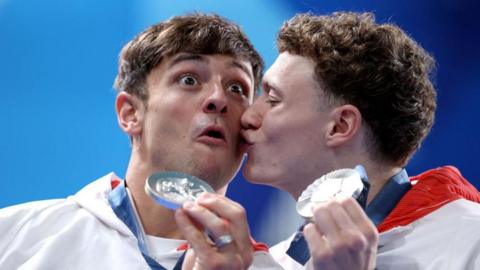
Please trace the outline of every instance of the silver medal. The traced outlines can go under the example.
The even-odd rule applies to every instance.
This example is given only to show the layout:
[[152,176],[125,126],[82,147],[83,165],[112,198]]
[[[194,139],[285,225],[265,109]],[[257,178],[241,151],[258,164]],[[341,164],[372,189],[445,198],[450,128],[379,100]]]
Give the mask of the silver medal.
[[214,192],[213,188],[206,182],[194,176],[188,174],[177,172],[159,172],[161,173],[156,173],[147,178],[145,185],[145,192],[159,204],[165,207],[173,210],[181,207],[184,202],[189,201],[195,201],[203,192]]
[[[319,203],[328,201],[332,199],[341,199],[350,197],[357,198],[360,194],[364,186],[362,182],[362,177],[359,171],[355,169],[340,169],[329,173],[317,179],[303,191],[297,202],[296,208],[298,213],[304,218],[309,219],[313,216],[312,207]],[[362,166],[356,166],[361,167],[360,170],[364,170]]]

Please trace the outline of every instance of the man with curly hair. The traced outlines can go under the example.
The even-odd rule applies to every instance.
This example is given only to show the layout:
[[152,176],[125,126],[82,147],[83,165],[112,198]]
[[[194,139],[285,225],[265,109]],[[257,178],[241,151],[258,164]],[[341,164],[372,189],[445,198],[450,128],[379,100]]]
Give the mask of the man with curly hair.
[[[246,178],[255,183],[266,184],[288,192],[295,199],[316,179],[333,170],[363,165],[367,173],[370,185],[365,212],[371,221],[367,220],[357,202],[352,199],[328,202],[314,207],[312,222],[306,225],[294,236],[272,248],[271,252],[281,265],[288,269],[301,269],[313,267],[317,269],[373,269],[376,263],[377,269],[480,269],[480,235],[477,228],[480,223],[480,197],[478,191],[463,178],[458,169],[449,166],[433,169],[413,177],[408,176],[405,167],[432,127],[436,108],[436,92],[430,78],[434,60],[425,50],[396,25],[376,23],[372,14],[340,12],[325,16],[301,14],[284,23],[279,33],[277,42],[280,54],[263,78],[263,93],[242,117],[248,157],[243,173]],[[377,247],[367,243],[376,243],[378,236],[372,231],[372,221],[380,233]],[[366,253],[371,256],[362,257]]]

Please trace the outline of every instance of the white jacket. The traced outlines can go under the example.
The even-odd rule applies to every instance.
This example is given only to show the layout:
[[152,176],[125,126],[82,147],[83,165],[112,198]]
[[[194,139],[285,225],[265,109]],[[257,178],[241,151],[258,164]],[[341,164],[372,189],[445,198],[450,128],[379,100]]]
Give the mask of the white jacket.
[[[51,200],[32,202],[5,208],[0,211],[0,269],[4,270],[17,269],[40,269],[44,270],[91,269],[150,269],[139,249],[134,235],[124,223],[118,219],[106,198],[111,190],[111,180],[120,178],[111,173],[86,186],[76,194],[65,199]],[[267,252],[257,250],[251,269],[281,269]],[[170,255],[163,259],[176,261],[182,255],[182,251]]]
[[[463,199],[458,199],[415,221],[406,226],[397,227],[380,234],[377,261],[377,270],[384,270],[476,270],[480,269],[480,204]],[[285,252],[289,248],[292,237],[274,246],[270,250],[273,257],[286,269],[292,270],[309,269],[309,262],[304,267],[289,257]]]

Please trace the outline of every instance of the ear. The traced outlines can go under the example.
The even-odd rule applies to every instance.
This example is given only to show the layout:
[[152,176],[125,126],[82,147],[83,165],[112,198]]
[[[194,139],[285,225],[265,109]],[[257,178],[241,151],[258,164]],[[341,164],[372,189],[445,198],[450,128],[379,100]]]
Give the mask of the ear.
[[351,141],[358,133],[360,129],[362,121],[362,117],[360,112],[357,107],[347,104],[337,107],[331,111],[331,117],[330,122],[327,126],[327,133],[326,140],[327,146],[334,147],[342,145]]
[[115,106],[117,116],[117,120],[121,129],[131,137],[135,137],[141,134],[143,125],[144,109],[144,105],[141,100],[135,96],[123,91],[118,94],[116,99]]

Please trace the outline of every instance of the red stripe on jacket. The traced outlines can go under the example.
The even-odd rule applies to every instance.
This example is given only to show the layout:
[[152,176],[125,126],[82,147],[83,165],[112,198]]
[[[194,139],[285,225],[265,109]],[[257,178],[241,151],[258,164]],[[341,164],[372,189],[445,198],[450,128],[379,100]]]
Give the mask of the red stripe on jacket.
[[413,185],[411,189],[407,192],[394,209],[378,227],[378,232],[383,232],[398,226],[405,226],[429,214],[450,202],[462,198],[475,202],[480,203],[480,192],[462,176],[458,169],[452,166],[446,166],[427,171],[419,175],[409,178]]

